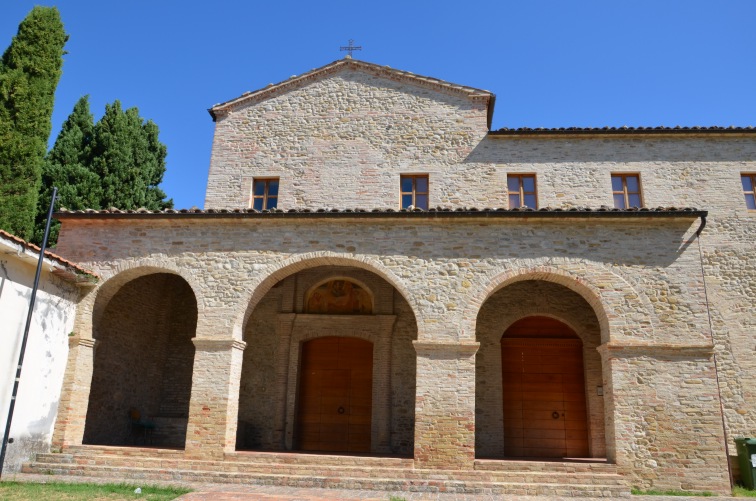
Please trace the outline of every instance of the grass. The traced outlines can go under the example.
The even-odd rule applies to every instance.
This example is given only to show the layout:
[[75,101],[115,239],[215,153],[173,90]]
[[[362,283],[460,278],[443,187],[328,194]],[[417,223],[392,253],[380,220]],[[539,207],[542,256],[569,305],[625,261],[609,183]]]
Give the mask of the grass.
[[672,490],[643,490],[632,488],[631,490],[631,494],[636,495],[646,495],[669,496],[689,496],[710,497],[714,495],[712,492],[706,491],[694,491]]
[[737,497],[756,497],[756,491],[747,489],[747,488],[740,486],[735,486],[733,489],[733,495]]
[[57,501],[102,500],[131,500],[135,499],[153,501],[165,501],[172,500],[191,491],[187,489],[170,487],[159,487],[141,486],[141,494],[133,493],[137,486],[125,484],[95,484],[55,482],[37,483],[29,482],[3,481],[0,485],[0,498],[4,501],[19,501],[49,499],[53,499]]

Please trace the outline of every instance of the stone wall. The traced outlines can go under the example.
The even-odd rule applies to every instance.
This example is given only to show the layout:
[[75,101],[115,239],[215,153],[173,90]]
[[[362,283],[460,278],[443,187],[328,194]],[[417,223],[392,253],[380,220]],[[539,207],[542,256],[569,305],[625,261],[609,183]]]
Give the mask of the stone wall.
[[[486,133],[486,106],[454,93],[411,86],[364,72],[346,69],[329,77],[256,104],[233,111],[217,121],[205,205],[209,208],[236,208],[249,206],[253,177],[280,177],[279,207],[365,207],[399,207],[399,173],[430,173],[430,193],[434,205],[455,203],[460,195],[449,188],[445,180],[452,167],[458,168]],[[479,200],[485,199],[486,193],[480,193]]]
[[[593,454],[600,455],[603,444],[609,459],[634,466],[627,473],[640,479],[652,465],[634,463],[623,451],[647,447],[640,435],[624,433],[632,408],[613,397],[609,362],[603,362],[604,445],[601,440],[601,398],[594,392],[599,369],[592,351],[598,343],[613,346],[670,344],[676,346],[706,347],[710,341],[701,265],[693,234],[701,222],[696,218],[634,219],[412,219],[275,219],[188,219],[78,220],[65,223],[60,244],[72,255],[98,271],[108,280],[137,271],[163,269],[183,276],[195,291],[201,337],[226,346],[247,317],[247,360],[266,368],[264,380],[248,379],[250,368],[235,382],[252,386],[241,391],[240,413],[233,409],[233,429],[246,413],[262,424],[269,416],[286,415],[290,407],[273,409],[252,405],[246,396],[275,381],[292,381],[292,366],[271,376],[269,358],[280,352],[270,333],[298,315],[298,298],[319,281],[345,272],[345,266],[363,283],[371,273],[388,283],[389,296],[376,295],[376,305],[394,309],[390,402],[390,451],[405,453],[412,447],[419,467],[469,467],[475,452],[476,432],[493,440],[477,439],[482,451],[495,446],[497,399],[482,400],[492,389],[479,386],[485,381],[500,379],[500,374],[489,377],[492,319],[508,310],[500,301],[516,297],[516,311],[550,312],[576,325],[575,330],[590,332],[586,355]],[[194,394],[217,395],[219,383],[204,379],[217,372],[230,392],[227,404],[212,403],[205,412],[200,400],[195,405],[201,421],[218,415],[217,435],[197,436],[195,454],[199,454],[232,427],[225,419],[235,406],[231,369],[218,366],[227,354],[195,363]],[[702,425],[703,434],[716,435],[718,404],[698,399],[696,411],[713,416]],[[552,283],[529,297],[508,296],[524,279]],[[100,250],[100,260],[86,261],[92,238],[125,243]],[[657,439],[679,454],[685,455],[693,445],[661,437]],[[679,477],[688,480],[698,475],[697,467],[680,464]],[[716,446],[699,453],[706,464],[716,465]],[[700,379],[702,392],[716,391],[715,381],[709,377]],[[282,430],[272,429],[272,442],[280,445]],[[85,302],[80,320],[84,325],[90,308]],[[465,430],[461,435],[450,432],[453,423]],[[405,348],[415,339],[415,354]],[[280,310],[276,324],[267,319]],[[481,374],[476,390],[476,364]],[[199,375],[195,364],[207,366]],[[265,446],[267,431],[258,439]],[[141,235],[136,244],[130,234]],[[476,354],[478,340],[484,347]],[[560,299],[549,305],[552,295]]]

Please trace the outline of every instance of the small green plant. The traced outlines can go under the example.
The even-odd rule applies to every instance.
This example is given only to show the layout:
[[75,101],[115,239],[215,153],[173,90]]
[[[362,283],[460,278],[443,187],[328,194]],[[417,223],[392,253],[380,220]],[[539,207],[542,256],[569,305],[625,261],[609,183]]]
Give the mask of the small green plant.
[[406,501],[406,499],[401,497],[395,496],[391,495],[393,496],[390,496],[389,501]]
[[668,496],[687,496],[710,497],[714,495],[712,492],[706,491],[695,491],[673,490],[659,490],[653,489],[647,490],[643,490],[635,488],[631,488],[631,494],[636,495],[645,495]]

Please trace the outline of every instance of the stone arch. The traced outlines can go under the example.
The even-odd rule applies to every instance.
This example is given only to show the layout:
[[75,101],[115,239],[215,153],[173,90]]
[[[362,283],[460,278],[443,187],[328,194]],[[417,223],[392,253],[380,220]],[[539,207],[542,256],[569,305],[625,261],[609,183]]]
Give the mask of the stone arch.
[[106,445],[123,445],[148,444],[172,447],[184,447],[191,392],[195,350],[192,340],[196,335],[199,308],[195,288],[176,270],[143,264],[139,266],[127,266],[107,280],[99,290],[93,304],[90,333],[96,341],[83,443]]
[[191,288],[197,301],[198,315],[202,304],[201,297],[202,287],[195,279],[193,275],[171,262],[153,259],[143,259],[135,261],[120,261],[112,270],[100,272],[104,280],[77,305],[77,312],[74,331],[79,337],[86,339],[93,339],[92,329],[102,317],[103,313],[115,294],[127,283],[137,278],[151,274],[160,273],[166,273],[180,276]]
[[[241,329],[240,336],[248,342],[243,357],[240,379],[236,450],[290,450],[296,445],[294,440],[300,363],[300,345],[311,338],[328,336],[361,338],[373,342],[373,402],[371,430],[371,453],[385,453],[410,454],[414,443],[415,353],[412,342],[418,338],[417,308],[413,309],[403,285],[393,274],[378,263],[339,256],[315,260],[310,254],[279,264],[271,275],[249,284],[255,290],[246,296],[250,302],[243,315],[239,307],[235,329]],[[373,313],[342,313],[308,312],[304,299],[309,291],[320,284],[340,277],[356,283],[370,291],[373,301]]]
[[233,339],[242,340],[245,326],[257,304],[268,292],[278,282],[291,275],[309,268],[325,266],[343,266],[359,268],[374,273],[393,286],[410,306],[417,322],[418,334],[418,339],[422,337],[423,322],[421,320],[421,309],[415,297],[405,285],[403,281],[379,261],[368,257],[347,257],[341,254],[330,252],[319,252],[299,255],[289,258],[267,268],[267,274],[261,273],[258,281],[252,281],[247,293],[239,300],[233,328]]
[[[486,282],[482,283],[471,293],[463,311],[462,330],[463,335],[475,336],[477,316],[482,306],[494,293],[507,286],[521,281],[538,280],[559,284],[580,295],[592,308],[599,322],[602,343],[609,342],[613,333],[622,331],[626,323],[623,313],[617,310],[618,305],[629,303],[632,311],[643,312],[648,316],[652,315],[652,309],[625,279],[608,270],[599,270],[598,278],[603,283],[600,288],[590,281],[593,274],[589,272],[583,276],[549,265],[541,265],[531,267],[515,268],[498,273]],[[653,337],[654,329],[653,323],[647,323],[640,328],[650,331],[648,336]]]
[[594,308],[581,294],[554,281],[527,279],[509,282],[492,293],[483,304],[476,319],[476,340],[481,344],[476,359],[476,453],[479,457],[504,458],[505,442],[505,419],[503,408],[502,390],[503,354],[501,344],[504,333],[517,322],[528,317],[546,317],[555,319],[570,328],[582,340],[583,372],[585,385],[590,454],[594,457],[606,457],[607,436],[605,422],[606,408],[605,403],[595,388],[602,386],[603,365],[597,349],[601,342],[601,327]]

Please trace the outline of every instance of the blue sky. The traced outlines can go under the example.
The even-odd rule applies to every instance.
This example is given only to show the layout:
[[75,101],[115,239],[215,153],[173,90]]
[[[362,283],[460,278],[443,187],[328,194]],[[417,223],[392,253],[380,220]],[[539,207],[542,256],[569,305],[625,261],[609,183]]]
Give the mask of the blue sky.
[[222,0],[216,2],[64,0],[58,2],[5,0],[0,8],[0,50],[7,48],[21,21],[35,4],[58,6],[70,37],[55,105],[51,144],[79,96],[89,94],[93,113],[99,119],[106,104],[117,99],[157,123],[168,149],[167,170],[162,187],[180,208],[203,205],[214,124],[206,110],[213,105],[326,64],[344,56],[338,49],[351,38],[364,49],[355,58],[491,91],[498,95],[492,128],[506,127],[756,125],[756,0],[557,1],[513,1],[471,2],[391,0],[353,2],[280,0],[273,2]]

